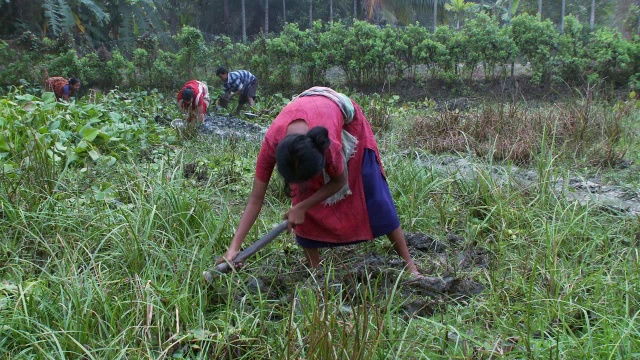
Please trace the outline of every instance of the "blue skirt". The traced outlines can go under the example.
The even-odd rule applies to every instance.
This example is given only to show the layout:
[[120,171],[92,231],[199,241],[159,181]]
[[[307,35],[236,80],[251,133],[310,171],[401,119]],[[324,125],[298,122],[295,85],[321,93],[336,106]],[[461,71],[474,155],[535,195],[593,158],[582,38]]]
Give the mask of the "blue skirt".
[[[369,219],[369,224],[374,238],[391,233],[400,226],[399,220],[387,182],[383,176],[374,151],[370,149],[366,149],[363,155],[362,174],[362,178],[367,210]],[[321,248],[342,246],[354,244],[370,240],[366,239],[356,241],[340,243],[332,243],[307,239],[296,235],[296,240],[299,245],[305,248]]]

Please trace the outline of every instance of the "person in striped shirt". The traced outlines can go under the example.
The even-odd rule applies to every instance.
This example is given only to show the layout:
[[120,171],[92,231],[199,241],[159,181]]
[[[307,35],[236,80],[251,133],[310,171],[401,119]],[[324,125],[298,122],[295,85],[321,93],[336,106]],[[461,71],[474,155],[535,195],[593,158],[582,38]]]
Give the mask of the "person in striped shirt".
[[257,86],[257,79],[253,74],[246,70],[240,70],[229,72],[223,67],[219,67],[216,71],[216,75],[222,80],[223,84],[224,93],[219,100],[219,105],[223,107],[227,106],[231,97],[239,94],[238,105],[234,113],[239,113],[244,104],[249,104],[249,106],[254,106]]

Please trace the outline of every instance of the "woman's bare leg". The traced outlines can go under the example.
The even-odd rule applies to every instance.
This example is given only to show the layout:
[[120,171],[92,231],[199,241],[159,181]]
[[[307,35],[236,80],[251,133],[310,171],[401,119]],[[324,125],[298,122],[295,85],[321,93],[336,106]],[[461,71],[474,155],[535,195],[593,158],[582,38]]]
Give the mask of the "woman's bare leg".
[[318,268],[320,264],[320,259],[319,252],[317,248],[303,248],[305,253],[306,258],[308,263],[311,268]]
[[403,232],[401,226],[400,226],[387,235],[395,250],[401,258],[405,259],[406,265],[405,269],[413,275],[417,276],[421,276],[420,272],[412,259],[407,246],[405,237]]

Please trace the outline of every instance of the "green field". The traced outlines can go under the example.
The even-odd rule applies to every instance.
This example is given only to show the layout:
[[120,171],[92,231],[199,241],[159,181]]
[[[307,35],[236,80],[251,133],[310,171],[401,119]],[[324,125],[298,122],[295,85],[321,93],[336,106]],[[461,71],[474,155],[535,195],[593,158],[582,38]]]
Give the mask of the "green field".
[[[324,268],[312,271],[305,267],[303,254],[291,235],[282,235],[237,272],[215,278],[209,286],[201,276],[227,248],[250,190],[259,141],[176,130],[157,120],[178,116],[172,97],[155,92],[110,92],[67,104],[54,101],[52,94],[34,95],[18,90],[0,98],[0,359],[476,359],[640,359],[640,210],[623,206],[640,200],[638,131],[640,102],[628,97],[618,102],[599,100],[598,94],[581,93],[560,103],[478,102],[461,111],[442,110],[430,101],[403,103],[396,97],[352,94],[374,126],[394,199],[414,257],[428,281],[415,282],[402,272],[402,264],[384,238],[358,246],[323,252]],[[274,176],[262,212],[247,241],[253,241],[277,224],[290,204]],[[266,127],[287,99],[281,96],[263,98],[255,122]],[[576,195],[586,192],[594,195],[608,186],[617,189],[622,206]],[[464,171],[449,171],[442,166],[464,158]]]

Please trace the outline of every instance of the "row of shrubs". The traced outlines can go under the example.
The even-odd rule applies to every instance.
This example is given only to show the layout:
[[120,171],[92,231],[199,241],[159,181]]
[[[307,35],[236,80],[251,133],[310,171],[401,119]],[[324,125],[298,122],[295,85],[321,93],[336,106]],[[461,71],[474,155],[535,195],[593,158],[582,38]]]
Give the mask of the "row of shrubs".
[[297,24],[288,24],[280,34],[263,35],[248,43],[235,43],[225,36],[220,36],[208,43],[197,29],[185,26],[174,38],[179,49],[176,53],[160,49],[155,35],[140,36],[135,51],[128,54],[112,49],[101,48],[89,51],[79,51],[69,37],[56,40],[39,38],[28,33],[10,43],[0,41],[0,85],[9,86],[22,82],[41,83],[48,75],[81,77],[85,84],[104,89],[118,87],[153,87],[161,89],[174,89],[188,79],[197,78],[211,83],[216,82],[215,69],[222,64],[231,69],[246,68],[258,76],[261,84],[271,87],[309,86],[327,83],[327,70],[337,67],[342,70],[345,83],[357,86],[368,85],[383,85],[401,78],[424,78],[431,76],[453,81],[467,80],[481,70],[485,78],[512,78],[515,63],[529,63],[534,83],[548,84],[557,81],[573,84],[602,81],[638,89],[640,85],[640,41],[638,37],[627,39],[613,28],[587,29],[573,16],[565,17],[564,33],[559,33],[550,21],[525,14],[515,17],[510,26],[502,27],[486,14],[479,14],[458,31],[444,25],[432,33],[418,24],[401,28],[388,26],[382,27],[358,20],[351,27],[341,23],[315,22],[312,29],[300,30]]

